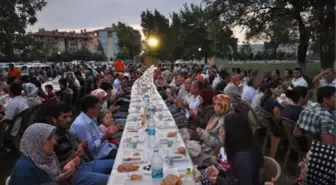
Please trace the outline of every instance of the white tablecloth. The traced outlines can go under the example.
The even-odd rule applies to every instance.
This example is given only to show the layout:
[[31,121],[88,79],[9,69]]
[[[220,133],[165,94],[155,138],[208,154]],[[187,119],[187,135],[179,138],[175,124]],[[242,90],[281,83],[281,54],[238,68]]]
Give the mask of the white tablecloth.
[[[130,114],[128,116],[124,132],[120,144],[111,175],[108,182],[108,185],[117,185],[114,178],[121,178],[125,177],[125,180],[123,184],[129,185],[133,184],[140,185],[159,185],[162,179],[152,179],[150,174],[146,174],[142,173],[140,169],[135,173],[141,173],[143,177],[143,181],[132,181],[128,180],[130,173],[120,173],[116,170],[118,166],[123,163],[123,157],[124,151],[128,151],[133,149],[128,148],[124,141],[126,137],[133,133],[127,131],[127,127],[135,123],[134,119],[139,119],[139,113],[131,113],[135,111],[134,107],[139,106],[143,103],[141,89],[137,82],[133,85],[132,90],[131,101],[130,106]],[[155,123],[158,124],[163,120],[158,120],[159,114],[164,115],[164,119],[172,121],[173,127],[161,129],[157,128],[156,127],[157,133],[166,133],[172,131],[178,131],[178,129],[171,114],[168,109],[158,92],[156,89],[152,91],[151,98],[151,104],[164,111],[155,113]],[[172,166],[167,165],[169,164],[164,159],[163,166],[164,176],[173,172],[179,172],[183,173],[188,168],[192,169],[193,165],[192,161],[188,153],[185,160],[177,162],[175,161]],[[147,162],[139,163],[139,167],[143,164],[150,164],[154,148],[150,148],[148,145],[147,136],[147,132],[143,130],[143,132],[140,131],[141,135],[144,135],[146,138],[144,142],[138,144],[139,151],[144,151],[147,155]],[[175,147],[182,146],[186,146],[180,134],[178,133],[175,139]],[[164,150],[169,150],[167,144],[167,143],[160,143],[155,147],[159,149],[160,153]],[[152,75],[148,75],[146,82],[154,86],[153,82]],[[138,150],[137,148],[132,150]],[[147,79],[151,77],[151,79]]]

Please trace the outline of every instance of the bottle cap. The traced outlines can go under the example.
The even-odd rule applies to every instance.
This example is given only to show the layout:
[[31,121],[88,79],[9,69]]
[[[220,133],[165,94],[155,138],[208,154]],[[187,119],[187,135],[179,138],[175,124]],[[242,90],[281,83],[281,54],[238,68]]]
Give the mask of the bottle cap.
[[191,175],[192,174],[190,168],[187,168],[186,173],[186,175]]

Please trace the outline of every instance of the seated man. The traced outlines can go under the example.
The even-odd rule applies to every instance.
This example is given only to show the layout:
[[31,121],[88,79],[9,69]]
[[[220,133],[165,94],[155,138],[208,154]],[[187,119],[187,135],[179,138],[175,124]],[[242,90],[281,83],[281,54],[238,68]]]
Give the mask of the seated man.
[[57,92],[56,91],[56,95],[59,96],[60,101],[61,101],[71,104],[73,103],[73,97],[74,93],[73,90],[68,87],[68,83],[66,79],[65,78],[61,78],[60,80],[59,78],[58,84],[59,82],[59,86],[61,90]]
[[336,119],[335,115],[331,112],[335,110],[336,102],[335,98],[335,93],[336,87],[326,86],[318,89],[317,92],[317,98],[318,104],[312,107],[308,107],[302,111],[297,122],[297,124],[294,130],[294,136],[301,136],[301,129],[315,134],[319,134],[323,143],[335,145],[335,125],[336,125],[335,121]]
[[78,116],[74,122],[71,126],[70,131],[82,140],[88,140],[88,146],[89,150],[92,154],[95,159],[114,159],[116,155],[117,151],[117,147],[114,145],[109,143],[108,141],[111,137],[111,134],[107,133],[101,133],[97,125],[96,119],[99,114],[100,110],[100,103],[98,98],[94,96],[90,95],[84,97],[81,101],[82,106],[81,109],[82,112]]
[[9,126],[13,128],[10,130],[9,131],[11,136],[17,136],[18,133],[21,125],[22,118],[19,118],[15,119],[18,114],[25,110],[29,108],[29,106],[26,100],[26,99],[21,96],[22,88],[21,84],[17,83],[12,83],[10,86],[9,91],[10,97],[12,97],[11,101],[10,99],[5,110],[5,119],[6,119]]
[[289,119],[295,122],[298,120],[301,113],[304,109],[303,106],[306,105],[307,101],[306,95],[307,97],[308,89],[306,88],[301,86],[297,86],[292,90],[288,90],[286,94],[290,100],[291,99],[294,103],[292,106],[291,104],[284,106],[281,112],[281,116]]
[[109,176],[113,166],[114,160],[93,160],[93,158],[89,151],[87,150],[88,142],[84,140],[80,141],[77,137],[70,133],[68,129],[71,124],[72,118],[72,107],[64,102],[60,102],[52,106],[48,116],[50,116],[53,124],[57,129],[55,133],[55,138],[56,142],[54,146],[54,150],[57,157],[60,163],[61,168],[64,168],[70,161],[74,159],[78,156],[82,159],[76,168],[76,170],[71,178],[71,184],[82,185],[103,185],[107,184]]

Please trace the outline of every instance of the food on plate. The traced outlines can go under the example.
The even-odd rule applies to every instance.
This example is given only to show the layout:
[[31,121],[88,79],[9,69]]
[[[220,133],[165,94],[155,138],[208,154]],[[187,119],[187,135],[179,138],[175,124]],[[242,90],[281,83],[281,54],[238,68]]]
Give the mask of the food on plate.
[[133,156],[140,156],[142,154],[139,152],[135,152],[134,151]]
[[125,165],[120,165],[117,167],[117,171],[120,172],[128,172],[135,171],[139,169],[139,166],[137,165],[135,165],[131,164],[127,165],[123,164]]
[[149,164],[150,165],[146,165],[142,167],[142,170],[145,171],[151,171],[151,165]]
[[130,180],[142,180],[143,178],[141,174],[133,174],[130,176]]
[[183,147],[178,147],[176,153],[177,154],[181,154],[185,155],[186,153],[186,149]]
[[176,131],[172,132],[169,132],[167,135],[167,137],[174,137],[178,134],[177,133]]
[[181,177],[180,177],[176,175],[170,174],[168,175],[162,180],[160,185],[182,185],[182,182]]

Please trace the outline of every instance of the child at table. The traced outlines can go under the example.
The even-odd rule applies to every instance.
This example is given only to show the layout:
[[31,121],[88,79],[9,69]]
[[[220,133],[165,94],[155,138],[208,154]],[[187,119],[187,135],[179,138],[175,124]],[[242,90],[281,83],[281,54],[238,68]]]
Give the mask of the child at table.
[[100,123],[99,128],[102,133],[106,133],[106,132],[110,135],[111,135],[110,143],[114,144],[119,145],[120,141],[119,139],[115,139],[116,137],[116,135],[115,135],[119,130],[120,129],[119,125],[118,125],[114,123],[113,124],[112,113],[113,112],[107,111],[100,116],[99,123]]
[[47,85],[45,85],[45,90],[47,93],[47,100],[51,99],[55,97],[56,97],[56,95],[53,90],[53,86],[49,84]]

